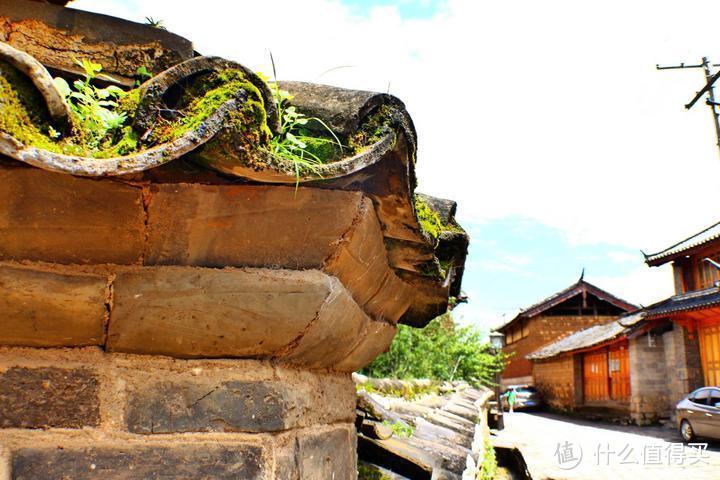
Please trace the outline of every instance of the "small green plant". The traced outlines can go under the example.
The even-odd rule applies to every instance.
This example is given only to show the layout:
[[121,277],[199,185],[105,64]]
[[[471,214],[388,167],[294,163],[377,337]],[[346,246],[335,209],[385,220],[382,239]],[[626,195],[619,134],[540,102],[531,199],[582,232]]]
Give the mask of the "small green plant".
[[151,78],[152,74],[148,70],[146,66],[141,66],[136,70],[135,79],[135,86],[139,86],[147,80]]
[[493,480],[497,473],[498,465],[495,450],[487,439],[485,443],[484,455],[478,473],[477,480]]
[[[309,117],[300,112],[290,103],[293,97],[289,92],[279,87],[274,60],[271,53],[271,60],[273,72],[273,81],[263,77],[272,92],[280,120],[280,132],[270,140],[268,148],[269,153],[293,163],[298,184],[302,172],[308,170],[320,175],[317,166],[326,163],[337,149],[341,155],[344,148],[340,140],[334,132],[327,124],[317,117]],[[308,127],[310,122],[315,122],[327,132],[328,136],[324,137],[313,133]]]
[[409,438],[414,434],[414,429],[411,425],[398,422],[390,423],[388,420],[383,421],[383,425],[390,427],[392,430],[394,435],[401,438]]
[[[127,95],[122,89],[113,85],[103,88],[98,87],[92,84],[102,70],[102,65],[86,60],[81,60],[74,60],[84,70],[84,79],[74,81],[72,90],[65,79],[57,77],[53,80],[61,93],[66,99],[76,120],[76,124],[80,126],[84,137],[82,140],[86,147],[92,150],[101,148],[105,144],[114,143],[115,135],[121,131],[127,119],[126,113],[117,112],[118,100]],[[57,133],[53,131],[51,136]]]
[[148,16],[146,17],[145,18],[146,24],[152,27],[164,30],[167,28],[163,25],[164,21],[160,19],[156,19],[152,17]]

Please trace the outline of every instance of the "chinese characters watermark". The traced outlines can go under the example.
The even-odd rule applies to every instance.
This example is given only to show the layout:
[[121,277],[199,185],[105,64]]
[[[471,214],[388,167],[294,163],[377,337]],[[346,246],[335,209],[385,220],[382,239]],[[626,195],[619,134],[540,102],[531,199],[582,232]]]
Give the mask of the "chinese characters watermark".
[[[681,443],[657,444],[644,444],[641,449],[636,445],[626,444],[622,447],[612,446],[608,443],[603,444],[599,443],[593,451],[593,464],[597,466],[608,466],[612,464],[629,465],[640,465],[649,466],[656,465],[679,466],[691,466],[701,463],[708,463],[709,456],[707,451],[708,443],[689,443],[685,445]],[[557,466],[564,470],[571,470],[577,468],[583,460],[583,450],[581,445],[566,441],[557,443],[554,454]]]

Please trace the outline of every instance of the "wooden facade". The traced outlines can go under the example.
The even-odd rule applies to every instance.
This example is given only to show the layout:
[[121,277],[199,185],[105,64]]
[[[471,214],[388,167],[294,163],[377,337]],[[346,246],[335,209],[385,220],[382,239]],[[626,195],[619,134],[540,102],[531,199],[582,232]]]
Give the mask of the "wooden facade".
[[626,340],[618,344],[590,351],[583,354],[583,395],[584,403],[613,401],[623,403],[628,403],[630,399],[630,374],[628,342]]
[[702,381],[705,386],[720,386],[720,267],[720,222],[703,231],[661,252],[646,257],[646,263],[651,266],[657,266],[672,262],[676,295],[666,300],[648,308],[651,320],[669,319],[679,327],[687,331],[691,340],[696,343],[699,350],[699,361],[702,372]]
[[502,351],[511,356],[503,373],[503,384],[522,383],[534,383],[533,374],[533,363],[525,357],[546,345],[575,332],[594,325],[606,323],[629,311],[636,310],[635,306],[618,298],[587,282],[581,278],[576,284],[527,309],[498,330],[505,335],[505,345]]

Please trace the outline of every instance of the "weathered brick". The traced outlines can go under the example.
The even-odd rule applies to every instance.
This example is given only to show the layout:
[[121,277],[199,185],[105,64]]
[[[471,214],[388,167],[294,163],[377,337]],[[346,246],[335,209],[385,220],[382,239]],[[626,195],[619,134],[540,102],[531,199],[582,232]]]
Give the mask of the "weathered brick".
[[217,269],[186,267],[146,267],[139,271],[118,274],[114,284],[114,303],[109,326],[107,347],[110,351],[162,354],[179,357],[235,357],[269,355],[293,341],[316,316],[337,280],[316,271],[246,270]]
[[351,230],[343,239],[338,250],[326,264],[324,270],[338,278],[353,295],[356,301],[371,317],[396,323],[412,303],[415,294],[409,285],[399,279],[389,265],[382,231],[372,203],[369,199],[365,199],[362,204],[358,220]]
[[350,372],[359,370],[371,362],[380,354],[387,351],[396,333],[396,327],[390,324],[382,322],[370,321],[361,341],[352,351],[348,356],[334,366],[334,370]]
[[105,263],[129,264],[140,262],[144,239],[144,215],[141,190],[113,180],[95,180],[54,173],[34,168],[0,168],[0,259],[45,261],[67,264],[82,264]]
[[301,480],[299,473],[298,443],[295,436],[277,436],[274,448],[274,477],[271,477],[277,480]]
[[253,432],[266,432],[283,430],[293,425],[288,425],[288,410],[286,386],[271,382],[252,382],[232,381],[217,383],[183,381],[171,383],[165,382],[149,385],[138,392],[132,393],[128,404],[127,423],[129,431],[142,434],[161,433],[215,431],[228,432],[236,431]]
[[318,479],[353,480],[357,478],[355,435],[350,433],[348,428],[339,428],[329,432],[315,433],[303,435],[298,438],[298,455],[300,474],[300,479]]
[[325,301],[317,317],[300,339],[295,349],[291,351],[287,358],[290,362],[314,368],[323,368],[334,367],[350,353],[360,341],[369,319],[338,280],[333,278],[333,284],[331,293]]
[[16,452],[12,460],[13,480],[81,480],[92,479],[115,480],[160,479],[246,480],[261,479],[265,477],[266,468],[263,462],[263,448],[255,445],[242,444],[238,445],[185,445],[138,447],[102,447],[82,449],[68,448],[44,448],[22,449]]
[[104,340],[104,324],[106,313],[105,300],[106,278],[89,275],[73,275],[4,266],[0,266],[0,322],[3,326],[0,330],[0,344],[39,347],[101,345]]
[[152,185],[148,213],[149,236],[146,263],[164,265],[192,265],[212,267],[236,266],[277,267],[296,269],[317,268],[336,249],[336,243],[351,226],[359,208],[363,195],[355,192],[273,186],[239,186],[171,185]]
[[99,383],[94,374],[87,369],[33,368],[14,367],[0,374],[0,427],[7,428],[80,428],[86,426],[97,426],[100,420],[99,407]]

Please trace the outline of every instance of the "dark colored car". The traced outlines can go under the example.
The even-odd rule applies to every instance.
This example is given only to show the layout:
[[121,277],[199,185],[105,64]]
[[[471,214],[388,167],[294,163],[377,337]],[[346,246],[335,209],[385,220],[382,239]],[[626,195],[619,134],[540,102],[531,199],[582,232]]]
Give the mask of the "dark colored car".
[[699,437],[704,437],[716,439],[720,439],[720,388],[716,387],[704,387],[694,391],[676,405],[676,410],[678,426],[681,436],[686,442],[690,442]]
[[513,389],[516,393],[514,410],[531,409],[536,409],[543,406],[543,400],[539,391],[534,387],[526,385],[511,385],[503,392],[503,406],[505,410],[509,410],[509,406],[507,398],[507,394]]

